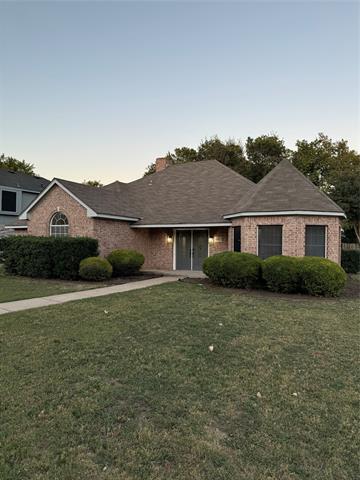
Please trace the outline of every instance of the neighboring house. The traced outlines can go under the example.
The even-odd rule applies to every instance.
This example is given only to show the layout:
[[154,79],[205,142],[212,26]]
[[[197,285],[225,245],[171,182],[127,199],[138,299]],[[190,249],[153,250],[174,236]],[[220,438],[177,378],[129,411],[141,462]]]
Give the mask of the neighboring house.
[[0,169],[0,226],[11,225],[15,228],[19,228],[16,221],[20,213],[29,206],[29,205],[49,183],[49,181],[41,177],[29,175],[27,174],[6,169]]
[[167,270],[201,270],[203,260],[209,255],[223,251],[232,250],[253,253],[263,258],[279,254],[295,256],[314,255],[326,257],[340,263],[340,230],[341,220],[345,215],[342,209],[317,188],[288,161],[283,161],[256,185],[217,161],[204,161],[168,166],[166,159],[161,158],[156,161],[156,173],[129,183],[115,182],[102,188],[98,188],[55,178],[20,216],[20,220],[27,221],[28,234],[44,236],[90,236],[98,239],[101,254],[105,255],[115,248],[133,248],[145,255],[145,268]]

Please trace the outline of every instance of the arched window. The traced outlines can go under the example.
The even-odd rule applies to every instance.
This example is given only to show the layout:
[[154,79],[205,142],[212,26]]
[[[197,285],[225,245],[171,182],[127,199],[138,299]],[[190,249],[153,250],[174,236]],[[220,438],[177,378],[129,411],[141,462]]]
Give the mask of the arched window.
[[51,219],[50,224],[50,235],[56,237],[61,237],[68,236],[69,225],[67,217],[62,213],[60,212],[56,212]]

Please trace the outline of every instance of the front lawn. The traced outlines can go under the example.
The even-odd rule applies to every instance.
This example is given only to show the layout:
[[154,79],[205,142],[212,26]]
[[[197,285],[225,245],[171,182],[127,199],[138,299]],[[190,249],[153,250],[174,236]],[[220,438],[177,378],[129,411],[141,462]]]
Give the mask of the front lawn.
[[241,295],[196,284],[179,282],[147,289],[2,316],[0,320],[1,346],[1,441],[0,479],[63,480],[139,480],[234,480],[347,480],[359,478],[357,421],[359,417],[359,398],[356,390],[359,358],[358,300],[349,298],[331,299],[282,298],[249,293]]
[[151,278],[157,276],[150,274],[142,274],[124,278],[115,278],[102,282],[89,282],[80,280],[74,281],[70,281],[55,279],[42,279],[10,275],[6,275],[3,267],[0,263],[0,303],[32,298],[43,297],[51,295],[57,295],[70,292],[86,290],[103,287]]
[[88,282],[56,280],[52,279],[37,279],[26,277],[22,277],[5,274],[3,266],[0,264],[0,303],[5,302],[45,296],[89,289],[99,286],[103,286],[101,283],[97,284]]

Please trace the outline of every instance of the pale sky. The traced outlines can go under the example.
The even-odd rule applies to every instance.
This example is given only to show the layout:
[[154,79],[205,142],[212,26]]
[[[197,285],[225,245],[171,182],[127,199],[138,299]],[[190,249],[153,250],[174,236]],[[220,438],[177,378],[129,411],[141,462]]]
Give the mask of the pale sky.
[[197,146],[202,139],[217,134],[224,139],[231,137],[245,141],[246,137],[277,132],[291,148],[298,138],[313,139],[320,130],[334,139],[347,138],[352,148],[360,149],[359,98],[359,2],[210,2],[0,2],[0,151],[35,164],[37,173],[50,179],[56,176],[72,180],[97,179],[107,183],[116,179],[127,181],[141,177],[148,163],[179,146]]

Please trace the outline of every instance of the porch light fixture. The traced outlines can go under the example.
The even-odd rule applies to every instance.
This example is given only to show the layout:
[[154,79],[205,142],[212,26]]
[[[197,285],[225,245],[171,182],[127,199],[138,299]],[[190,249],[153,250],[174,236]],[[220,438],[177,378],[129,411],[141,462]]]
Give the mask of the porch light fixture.
[[168,244],[172,244],[173,242],[173,238],[172,234],[167,234],[166,237],[166,243]]
[[210,235],[212,236],[209,236],[209,245],[213,245],[215,242],[214,236]]

